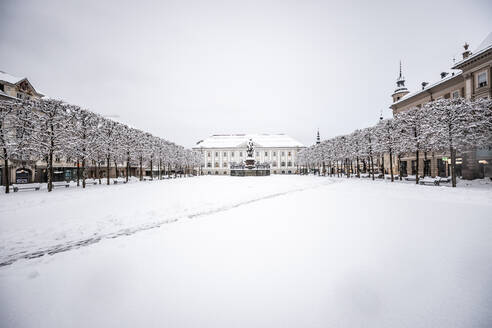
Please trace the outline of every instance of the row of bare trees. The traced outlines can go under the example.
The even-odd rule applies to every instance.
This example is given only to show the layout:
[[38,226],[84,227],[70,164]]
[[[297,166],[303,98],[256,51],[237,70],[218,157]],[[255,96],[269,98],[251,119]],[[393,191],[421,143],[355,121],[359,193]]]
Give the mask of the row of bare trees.
[[452,186],[456,187],[456,162],[457,152],[471,151],[482,148],[490,148],[492,144],[492,100],[487,99],[469,100],[459,98],[457,99],[442,99],[428,103],[421,107],[407,110],[397,114],[394,118],[382,120],[374,126],[357,130],[348,135],[337,136],[305,149],[299,155],[299,164],[305,168],[322,167],[324,172],[329,168],[329,172],[339,172],[343,170],[347,175],[350,169],[345,169],[355,164],[355,174],[360,177],[360,165],[370,171],[374,180],[374,166],[375,158],[380,164],[379,168],[384,175],[384,155],[389,156],[389,172],[391,176],[391,181],[395,181],[393,164],[395,157],[399,159],[404,155],[415,154],[417,168],[416,182],[419,183],[419,152],[444,152],[451,158],[451,168]]
[[80,176],[85,188],[86,169],[92,164],[100,171],[101,165],[107,169],[107,184],[111,183],[109,174],[112,164],[117,171],[118,164],[126,166],[126,180],[128,181],[131,166],[139,166],[139,179],[142,180],[144,168],[150,168],[151,179],[156,166],[160,178],[163,170],[173,171],[197,167],[200,162],[199,154],[161,138],[104,117],[88,110],[54,99],[45,99],[41,100],[0,100],[0,142],[1,152],[0,157],[3,161],[5,192],[9,193],[9,166],[13,161],[22,162],[42,161],[46,163],[48,184],[47,188],[50,192],[53,187],[54,158],[62,158],[67,162],[73,162],[77,168],[77,184]]

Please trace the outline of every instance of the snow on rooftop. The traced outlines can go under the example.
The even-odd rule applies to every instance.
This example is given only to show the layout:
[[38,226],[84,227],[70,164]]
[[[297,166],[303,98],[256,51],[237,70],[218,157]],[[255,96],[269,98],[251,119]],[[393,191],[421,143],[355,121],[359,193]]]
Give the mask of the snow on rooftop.
[[13,84],[15,84],[24,79],[25,78],[22,78],[16,77],[4,72],[5,71],[0,71],[0,81],[4,81]]
[[462,74],[461,70],[454,70],[454,72],[453,72],[444,78],[443,78],[438,81],[428,85],[423,89],[413,92],[409,93],[404,96],[399,100],[393,103],[392,106],[400,103],[406,100],[418,95],[431,89],[451,79],[461,75]]
[[488,50],[492,48],[492,31],[480,44],[474,51],[470,56],[456,63],[453,67],[454,68],[472,59]]
[[246,143],[251,139],[257,147],[304,147],[303,144],[287,135],[283,134],[216,134],[218,135],[213,135],[205,139],[198,142],[196,148],[234,148]]
[[481,50],[483,50],[491,46],[492,46],[492,33],[491,31],[488,35],[475,50],[475,52],[477,52]]

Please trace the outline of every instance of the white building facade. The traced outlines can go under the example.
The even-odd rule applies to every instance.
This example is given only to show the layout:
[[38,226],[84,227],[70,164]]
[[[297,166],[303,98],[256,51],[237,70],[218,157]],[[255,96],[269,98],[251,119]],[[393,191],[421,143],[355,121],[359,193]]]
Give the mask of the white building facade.
[[244,161],[247,155],[246,150],[248,142],[251,139],[254,145],[254,157],[257,162],[270,164],[270,168],[271,174],[296,174],[298,169],[297,155],[305,146],[296,140],[284,134],[228,134],[226,135],[213,135],[203,140],[199,141],[193,149],[202,155],[202,174],[219,175],[230,174],[230,166],[234,163],[239,164]]

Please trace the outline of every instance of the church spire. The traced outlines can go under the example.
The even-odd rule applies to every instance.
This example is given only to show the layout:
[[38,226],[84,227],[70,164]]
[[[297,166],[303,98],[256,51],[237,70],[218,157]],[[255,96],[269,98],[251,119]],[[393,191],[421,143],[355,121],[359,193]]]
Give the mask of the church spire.
[[392,93],[393,101],[394,102],[399,101],[402,97],[409,93],[408,89],[405,86],[405,79],[402,72],[402,64],[400,59],[399,66],[399,75],[396,81],[396,88],[393,94]]
[[319,128],[317,131],[316,144],[320,144],[320,137]]

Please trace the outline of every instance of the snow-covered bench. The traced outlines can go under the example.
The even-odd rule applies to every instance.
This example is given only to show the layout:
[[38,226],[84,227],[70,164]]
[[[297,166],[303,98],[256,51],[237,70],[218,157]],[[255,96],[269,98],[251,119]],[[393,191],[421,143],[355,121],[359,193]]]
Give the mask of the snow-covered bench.
[[113,183],[115,184],[122,183],[126,183],[126,179],[124,178],[115,178],[117,179],[113,179]]
[[14,192],[18,192],[20,190],[40,190],[40,184],[38,183],[28,183],[24,184],[14,184],[12,185],[13,189]]
[[419,180],[419,184],[422,185],[434,185],[439,186],[440,182],[440,180],[439,178],[425,177],[424,178]]
[[409,175],[403,179],[407,180],[405,181],[416,181],[416,176],[414,175]]
[[361,173],[360,176],[360,178],[370,178],[370,174],[368,173]]
[[449,177],[438,177],[440,183],[447,183],[451,182],[451,178]]
[[69,187],[69,183],[65,181],[55,181],[57,182],[52,182],[53,189],[54,188],[59,187],[63,187],[63,186],[67,188]]

